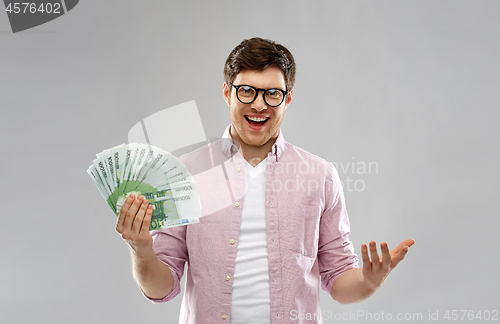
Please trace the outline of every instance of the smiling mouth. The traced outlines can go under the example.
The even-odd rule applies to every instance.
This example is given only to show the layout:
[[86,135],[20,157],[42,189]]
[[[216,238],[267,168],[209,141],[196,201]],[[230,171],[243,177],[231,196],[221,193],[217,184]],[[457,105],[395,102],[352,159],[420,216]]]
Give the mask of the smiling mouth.
[[250,117],[245,115],[244,117],[251,126],[260,128],[261,127],[269,120],[269,117],[264,118],[260,118]]

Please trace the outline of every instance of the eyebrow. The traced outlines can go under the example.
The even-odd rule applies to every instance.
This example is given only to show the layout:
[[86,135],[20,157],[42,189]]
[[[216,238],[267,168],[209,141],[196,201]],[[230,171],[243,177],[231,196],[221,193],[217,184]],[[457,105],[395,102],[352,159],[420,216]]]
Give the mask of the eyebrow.
[[253,87],[257,89],[262,89],[266,90],[271,89],[279,89],[285,91],[287,91],[285,85],[284,89],[280,86],[276,86],[264,88],[259,88],[250,84],[244,83],[239,84],[235,84],[233,83],[234,85],[241,86],[249,86]]

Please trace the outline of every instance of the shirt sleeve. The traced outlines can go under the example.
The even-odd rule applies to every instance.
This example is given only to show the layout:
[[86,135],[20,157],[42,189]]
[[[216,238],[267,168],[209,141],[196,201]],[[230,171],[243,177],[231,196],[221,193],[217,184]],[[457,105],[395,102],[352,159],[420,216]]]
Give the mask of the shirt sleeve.
[[350,232],[350,228],[348,216],[345,204],[342,186],[337,172],[333,165],[329,162],[325,182],[325,207],[321,216],[318,251],[318,261],[321,280],[321,287],[330,294],[333,285],[336,279],[344,272],[350,269],[358,267],[358,257],[354,252],[354,247],[348,236]]
[[188,255],[186,243],[186,226],[179,226],[177,227],[152,231],[151,234],[153,238],[153,248],[159,259],[161,261],[169,268],[172,273],[173,279],[173,287],[170,293],[162,299],[153,299],[147,296],[143,293],[145,297],[154,303],[158,303],[170,301],[180,293],[180,281],[184,272],[184,268],[185,264],[188,260]]

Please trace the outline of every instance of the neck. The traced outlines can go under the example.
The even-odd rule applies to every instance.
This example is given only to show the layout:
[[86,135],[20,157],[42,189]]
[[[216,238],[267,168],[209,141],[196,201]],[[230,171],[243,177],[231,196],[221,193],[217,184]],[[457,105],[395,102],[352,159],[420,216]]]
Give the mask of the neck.
[[240,151],[243,157],[248,163],[254,167],[264,160],[267,156],[272,150],[272,146],[273,146],[277,139],[277,135],[272,137],[264,145],[258,146],[251,145],[244,143],[236,132],[231,131],[230,133],[232,138],[240,143]]
[[271,153],[272,146],[276,139],[272,139],[262,146],[256,147],[258,146],[252,146],[244,144],[246,143],[241,143],[240,151],[247,162],[254,167],[263,161],[267,156],[270,151]]

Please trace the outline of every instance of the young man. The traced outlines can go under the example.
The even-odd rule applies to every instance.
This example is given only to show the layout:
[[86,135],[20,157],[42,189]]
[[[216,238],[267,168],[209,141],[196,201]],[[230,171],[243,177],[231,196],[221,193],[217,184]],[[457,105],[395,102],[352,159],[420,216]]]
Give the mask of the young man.
[[[378,255],[375,242],[362,246],[363,269],[358,268],[358,259],[348,238],[349,224],[339,177],[332,164],[286,142],[280,130],[280,125],[286,109],[292,101],[295,72],[295,63],[292,55],[285,47],[269,40],[254,38],[241,42],[230,54],[224,68],[223,96],[229,107],[231,122],[220,141],[182,157],[189,170],[196,174],[202,158],[208,156],[214,167],[196,178],[205,215],[200,219],[200,223],[152,232],[148,232],[152,209],[143,197],[130,196],[121,210],[116,229],[130,246],[134,276],[144,294],[154,302],[169,301],[179,293],[185,263],[188,264],[185,293],[182,305],[180,323],[286,323],[299,321],[299,314],[320,314],[319,285],[340,303],[358,302],[373,294],[383,283],[391,271],[403,258],[414,241],[406,240],[390,253],[386,242],[381,244],[382,256]],[[224,170],[212,163],[221,156],[228,157],[221,164]],[[322,322],[317,315],[316,323]]]

